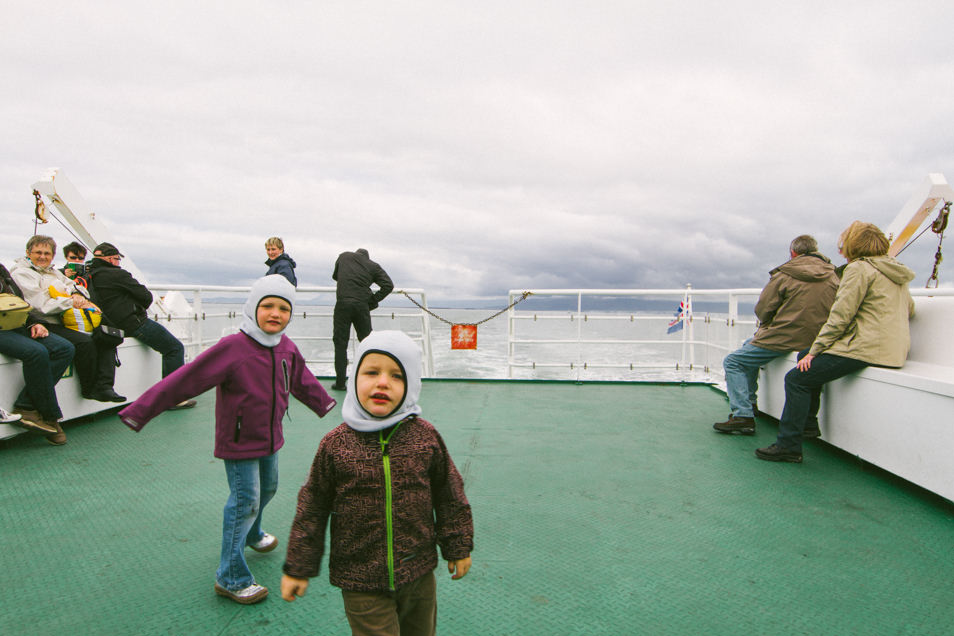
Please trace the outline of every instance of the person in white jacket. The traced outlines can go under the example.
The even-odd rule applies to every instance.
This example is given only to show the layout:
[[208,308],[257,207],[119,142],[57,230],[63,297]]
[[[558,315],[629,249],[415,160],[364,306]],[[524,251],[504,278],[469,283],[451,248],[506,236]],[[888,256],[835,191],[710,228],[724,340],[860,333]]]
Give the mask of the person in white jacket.
[[26,244],[26,256],[16,260],[10,274],[23,293],[24,298],[32,307],[31,314],[52,333],[65,338],[75,346],[74,366],[80,382],[83,398],[106,402],[125,402],[126,398],[116,393],[113,387],[115,376],[116,347],[99,345],[87,334],[65,327],[63,323],[63,313],[76,309],[82,310],[96,307],[89,300],[87,290],[69,279],[52,265],[57,245],[52,237],[35,234]]

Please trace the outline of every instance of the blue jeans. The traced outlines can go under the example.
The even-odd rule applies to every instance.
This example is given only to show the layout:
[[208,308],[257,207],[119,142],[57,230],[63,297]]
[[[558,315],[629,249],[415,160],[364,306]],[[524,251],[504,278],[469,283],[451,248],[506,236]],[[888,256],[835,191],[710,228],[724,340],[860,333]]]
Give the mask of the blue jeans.
[[75,350],[70,342],[52,333],[44,338],[32,339],[29,329],[23,327],[12,330],[0,331],[0,353],[21,360],[25,386],[15,401],[13,408],[24,410],[36,410],[45,419],[55,421],[63,417],[54,388],[73,358]]
[[244,556],[245,547],[261,540],[264,534],[261,528],[262,511],[275,494],[278,482],[277,453],[263,457],[245,460],[224,460],[226,472],[230,488],[230,495],[224,509],[222,545],[220,563],[216,576],[217,583],[230,591],[238,591],[255,583]]
[[128,335],[139,340],[162,355],[162,377],[164,378],[184,364],[184,345],[162,325],[150,319],[146,320],[139,328]]
[[773,351],[752,345],[748,339],[740,348],[726,356],[723,362],[728,397],[732,416],[754,418],[753,406],[757,399],[758,377],[760,367],[778,357],[786,355],[786,352]]
[[[813,359],[810,368],[804,372],[795,367],[785,375],[785,402],[779,423],[779,431],[776,444],[784,450],[800,452],[802,447],[802,435],[806,427],[806,421],[817,420],[817,414],[819,409],[821,388],[826,383],[869,366],[867,362],[830,354],[820,354]],[[800,360],[808,351],[803,351],[799,355]]]

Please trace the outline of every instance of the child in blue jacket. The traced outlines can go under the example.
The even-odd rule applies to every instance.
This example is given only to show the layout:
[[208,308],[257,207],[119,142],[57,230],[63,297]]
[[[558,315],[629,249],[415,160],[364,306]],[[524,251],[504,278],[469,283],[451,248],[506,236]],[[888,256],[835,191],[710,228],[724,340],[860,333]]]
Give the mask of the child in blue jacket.
[[118,413],[122,421],[136,431],[160,413],[216,386],[216,423],[214,456],[224,460],[230,492],[224,511],[222,549],[214,592],[244,605],[262,601],[268,595],[268,589],[256,583],[243,555],[245,546],[260,552],[272,551],[278,544],[277,538],[261,530],[262,511],[278,489],[277,451],[283,446],[282,421],[292,394],[321,417],[328,413],[336,404],[305,365],[305,360],[294,343],[283,333],[291,318],[296,290],[282,275],[268,275],[254,282],[244,308],[240,332],[223,338],[193,361],[177,370],[149,389],[138,399]]

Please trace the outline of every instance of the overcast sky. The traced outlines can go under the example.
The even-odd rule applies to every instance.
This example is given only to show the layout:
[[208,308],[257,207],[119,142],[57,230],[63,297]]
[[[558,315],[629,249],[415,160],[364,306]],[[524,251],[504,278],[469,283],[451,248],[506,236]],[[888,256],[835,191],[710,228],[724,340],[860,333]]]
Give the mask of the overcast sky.
[[[563,2],[559,1],[229,2],[15,2],[6,0],[0,30],[0,125],[5,151],[0,157],[0,261],[10,264],[33,232],[31,185],[50,167],[60,167],[151,283],[247,284],[265,271],[264,239],[281,235],[303,284],[328,285],[337,253],[365,246],[400,287],[425,288],[430,300],[501,297],[511,288],[761,287],[771,269],[786,259],[788,242],[799,233],[815,234],[823,251],[840,263],[834,244],[840,231],[856,218],[886,226],[931,171],[954,179],[954,4],[937,2]],[[938,241],[930,232],[900,258],[918,272],[913,286],[924,286]],[[40,228],[63,245],[72,238],[56,223]],[[954,257],[941,268],[942,282],[954,280]]]

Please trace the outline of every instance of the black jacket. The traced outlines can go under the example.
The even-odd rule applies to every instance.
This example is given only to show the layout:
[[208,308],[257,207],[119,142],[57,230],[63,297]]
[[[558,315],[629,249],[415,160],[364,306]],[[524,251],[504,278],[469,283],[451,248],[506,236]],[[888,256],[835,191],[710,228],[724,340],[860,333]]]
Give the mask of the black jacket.
[[146,313],[153,300],[152,293],[127,271],[100,258],[94,258],[87,270],[91,299],[101,310],[106,323],[124,330],[128,335],[142,326],[147,317]]
[[[366,302],[372,310],[393,290],[393,284],[390,278],[380,265],[370,260],[367,250],[359,249],[354,252],[343,252],[337,259],[332,277],[337,282],[336,297],[338,301],[353,301]],[[372,283],[377,285],[380,289],[372,294],[370,287]]]
[[[22,292],[4,265],[0,262],[0,293],[8,293],[13,294],[23,299]],[[29,327],[39,322],[31,311],[23,327]]]

